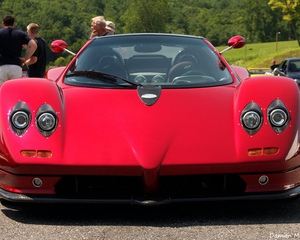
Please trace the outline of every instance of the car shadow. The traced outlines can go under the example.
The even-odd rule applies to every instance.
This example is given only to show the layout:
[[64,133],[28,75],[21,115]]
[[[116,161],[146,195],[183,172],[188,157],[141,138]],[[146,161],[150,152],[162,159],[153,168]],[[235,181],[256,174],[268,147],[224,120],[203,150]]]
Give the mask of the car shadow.
[[58,225],[73,225],[84,226],[88,225],[115,226],[137,226],[177,227],[225,225],[261,224],[300,223],[300,198],[292,199],[268,201],[247,201],[196,203],[176,204],[153,206],[119,205],[93,205],[71,204],[13,204],[4,202],[1,211],[7,217],[17,222],[29,224]]

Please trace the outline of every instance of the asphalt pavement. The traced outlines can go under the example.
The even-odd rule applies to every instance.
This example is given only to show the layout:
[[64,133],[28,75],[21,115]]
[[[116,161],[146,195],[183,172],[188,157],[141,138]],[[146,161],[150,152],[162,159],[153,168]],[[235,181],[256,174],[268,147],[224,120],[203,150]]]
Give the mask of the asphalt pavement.
[[244,239],[300,239],[300,198],[284,200],[268,201],[248,201],[177,204],[154,206],[110,205],[51,204],[39,205],[33,204],[17,205],[4,202],[0,206],[0,239],[74,239],[114,239],[118,240],[171,239],[177,240],[184,239],[223,239]]

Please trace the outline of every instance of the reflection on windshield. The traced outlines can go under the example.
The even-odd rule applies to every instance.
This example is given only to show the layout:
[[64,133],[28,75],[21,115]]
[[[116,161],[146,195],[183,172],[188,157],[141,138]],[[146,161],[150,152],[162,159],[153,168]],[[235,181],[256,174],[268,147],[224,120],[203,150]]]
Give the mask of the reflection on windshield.
[[[116,37],[104,38],[96,38],[78,57],[69,71],[68,75],[65,79],[65,83],[78,86],[109,87],[124,87],[132,85],[131,83],[139,85],[159,85],[163,88],[202,87],[207,86],[216,86],[228,84],[233,81],[231,76],[224,64],[220,68],[220,58],[201,38],[177,36],[162,36],[148,35],[120,36]],[[101,77],[96,79],[88,74],[71,74],[75,72],[93,72],[102,73]],[[115,84],[104,79],[113,77],[117,79]]]

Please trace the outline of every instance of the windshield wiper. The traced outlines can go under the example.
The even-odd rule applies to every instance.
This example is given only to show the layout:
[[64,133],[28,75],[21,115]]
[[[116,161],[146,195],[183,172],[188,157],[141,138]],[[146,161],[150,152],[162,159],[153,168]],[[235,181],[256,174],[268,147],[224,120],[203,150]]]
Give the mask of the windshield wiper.
[[66,77],[73,76],[80,76],[84,75],[89,76],[87,75],[97,76],[102,78],[102,82],[105,78],[105,80],[111,80],[115,83],[118,81],[116,80],[121,80],[135,87],[137,87],[141,85],[134,82],[128,80],[124,78],[120,77],[105,73],[96,71],[74,71],[74,72],[67,74],[66,73]]

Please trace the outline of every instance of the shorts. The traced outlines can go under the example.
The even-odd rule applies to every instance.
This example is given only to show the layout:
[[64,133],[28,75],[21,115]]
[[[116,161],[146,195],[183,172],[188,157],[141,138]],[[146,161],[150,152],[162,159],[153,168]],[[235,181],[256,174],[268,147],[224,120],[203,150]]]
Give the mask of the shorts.
[[5,64],[0,66],[0,85],[1,85],[6,81],[12,79],[18,78],[22,78],[22,68],[20,66],[16,65]]

